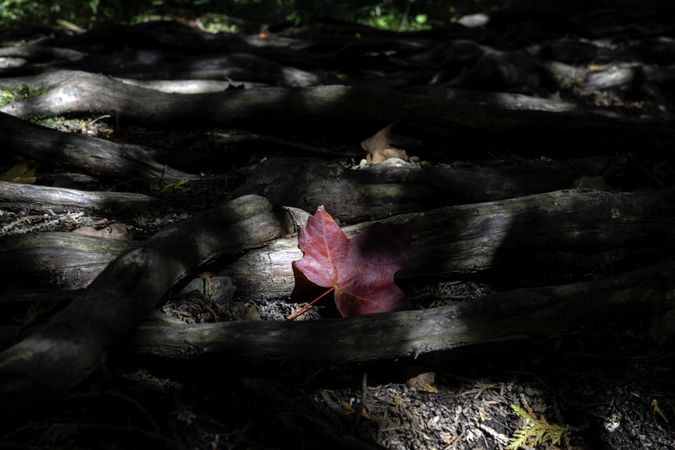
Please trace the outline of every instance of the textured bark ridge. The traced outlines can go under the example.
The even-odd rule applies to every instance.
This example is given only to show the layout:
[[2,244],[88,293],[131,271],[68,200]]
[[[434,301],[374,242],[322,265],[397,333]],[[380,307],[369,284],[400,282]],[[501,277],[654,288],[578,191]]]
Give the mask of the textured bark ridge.
[[[536,284],[558,284],[584,279],[590,272],[610,274],[614,271],[668,257],[675,243],[673,229],[673,189],[647,193],[612,193],[596,191],[559,191],[507,200],[442,208],[430,211],[397,216],[384,221],[406,225],[411,235],[410,262],[398,275],[403,279],[428,276],[439,277],[466,274],[482,274],[499,278],[515,277]],[[302,256],[294,236],[275,241],[264,248],[251,251],[232,264],[227,271],[243,297],[251,298],[290,295],[294,286],[291,262]],[[353,236],[366,226],[361,224],[344,228],[347,236]]]
[[[273,360],[332,363],[415,357],[425,353],[490,342],[536,337],[549,337],[607,321],[623,322],[660,315],[672,308],[672,294],[675,289],[674,265],[668,263],[625,274],[619,277],[605,280],[509,291],[466,303],[419,311],[407,311],[322,321],[298,322],[253,322],[245,321],[183,326],[166,323],[146,323],[141,327],[130,345],[131,351],[165,358],[186,359],[215,355],[267,362]],[[312,352],[305,350],[310,341]],[[373,342],[378,345],[363,345]]]
[[[517,276],[531,284],[558,284],[582,280],[590,273],[605,274],[666,258],[674,249],[675,194],[672,189],[638,193],[616,193],[588,190],[567,190],[491,202],[446,207],[424,212],[399,215],[382,221],[405,225],[411,234],[410,261],[398,275],[402,279],[413,279],[428,276],[439,278],[464,274],[480,274],[500,278]],[[107,264],[133,244],[68,233],[45,234],[13,237],[0,243],[0,265],[5,284],[28,287],[38,285],[76,289],[88,286]],[[237,295],[240,300],[290,296],[294,286],[292,263],[303,256],[296,235],[281,238],[247,252],[224,269],[237,287]],[[367,222],[343,228],[348,237],[353,237],[367,227]]]
[[279,217],[269,202],[259,196],[244,196],[195,217],[189,221],[164,230],[135,248],[125,252],[107,266],[87,289],[80,294],[64,309],[53,317],[45,327],[30,333],[22,340],[0,354],[0,377],[3,381],[0,393],[6,414],[35,406],[36,401],[62,394],[104,363],[109,350],[130,336],[138,325],[159,302],[166,292],[202,264],[224,254],[236,254],[281,236],[287,232],[284,216]]
[[[533,138],[546,136],[551,146],[581,138],[590,143],[610,143],[614,149],[625,149],[634,144],[646,133],[650,133],[653,144],[664,149],[674,141],[665,119],[659,116],[636,116],[616,112],[608,113],[601,109],[583,108],[571,103],[533,98],[528,96],[481,93],[466,94],[447,88],[421,93],[357,85],[349,86],[333,84],[303,87],[255,87],[250,89],[190,94],[170,93],[126,83],[109,77],[82,72],[75,74],[53,85],[44,95],[3,106],[0,111],[18,117],[59,115],[68,113],[115,114],[120,120],[156,124],[208,124],[216,126],[251,124],[256,128],[275,131],[286,129],[323,134],[330,130],[352,135],[405,118],[418,132],[423,132],[427,139],[451,139],[458,134],[471,136],[479,142],[488,137],[493,142],[516,139],[525,131]],[[520,144],[525,150],[527,142]]]

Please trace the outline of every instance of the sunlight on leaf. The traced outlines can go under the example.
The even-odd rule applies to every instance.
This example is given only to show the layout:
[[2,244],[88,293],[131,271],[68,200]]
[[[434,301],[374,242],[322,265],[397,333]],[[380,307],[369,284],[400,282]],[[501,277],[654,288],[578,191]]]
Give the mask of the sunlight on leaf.
[[508,444],[505,448],[507,450],[514,450],[530,448],[540,445],[556,446],[560,444],[567,430],[563,427],[555,424],[550,424],[545,417],[536,418],[534,415],[517,405],[512,404],[511,407],[515,414],[523,420],[523,425],[518,429],[514,433]]
[[[336,306],[342,317],[408,309],[410,306],[403,291],[394,284],[394,275],[407,261],[408,236],[403,227],[390,224],[376,224],[366,229],[352,241],[348,239],[332,217],[320,206],[315,214],[308,219],[306,227],[299,229],[298,246],[303,252],[303,258],[293,263],[294,267],[301,272],[313,284],[334,290]],[[296,277],[296,283],[300,282]]]

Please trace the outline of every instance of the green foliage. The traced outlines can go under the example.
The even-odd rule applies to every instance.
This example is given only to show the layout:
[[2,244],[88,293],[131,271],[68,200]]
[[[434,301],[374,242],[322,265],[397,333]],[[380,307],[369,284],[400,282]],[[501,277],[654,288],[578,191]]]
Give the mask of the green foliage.
[[211,13],[203,15],[200,19],[205,31],[213,33],[220,32],[236,33],[240,31],[240,27],[230,19],[227,15]]
[[[317,17],[328,17],[357,22],[377,27],[398,30],[419,30],[435,24],[446,24],[461,11],[474,12],[485,0],[456,0],[450,3],[442,0],[227,0],[57,0],[48,3],[37,0],[0,0],[0,24],[53,24],[62,19],[86,28],[96,22],[107,21],[133,23],[143,20],[174,17],[200,18],[208,31],[237,31],[241,25],[228,18],[237,17],[260,25],[279,23],[283,21],[299,24]],[[492,0],[498,3],[503,3],[509,0]]]
[[27,118],[32,122],[39,125],[54,129],[63,129],[70,125],[74,128],[76,127],[75,124],[79,123],[79,119],[68,119],[62,116],[48,117],[31,116]]
[[16,101],[38,96],[44,93],[49,87],[48,85],[42,85],[36,88],[31,88],[22,82],[14,88],[0,88],[0,107],[10,103]]
[[96,16],[97,13],[99,8],[100,2],[100,0],[89,0],[88,5],[93,15]]
[[189,183],[187,179],[180,179],[178,181],[164,185],[162,189],[161,188],[161,192],[168,192],[181,190],[186,188],[185,184]]
[[[258,27],[287,21],[297,25],[316,17],[328,17],[361,23],[394,30],[417,30],[440,25],[446,25],[463,14],[490,11],[495,9],[515,7],[535,8],[564,13],[577,11],[589,7],[589,3],[582,0],[569,0],[563,3],[550,0],[440,0],[122,0],[56,0],[49,2],[38,0],[0,0],[0,25],[17,24],[55,24],[59,20],[65,20],[81,27],[86,28],[97,22],[106,21],[129,23],[158,18],[184,17],[191,19],[202,18],[206,15],[220,15],[221,19],[210,21],[205,27],[214,31],[233,31],[241,27],[240,23],[228,21],[227,17],[241,18]],[[634,0],[599,0],[600,4],[629,6]],[[669,0],[653,0],[657,3],[663,3]]]
[[100,0],[62,0],[50,2],[42,2],[38,0],[0,0],[0,21],[4,23],[11,23],[22,24],[31,23],[35,24],[42,23],[52,23],[58,19],[63,19],[75,22],[86,22],[96,15],[100,6]]
[[0,0],[0,20],[7,23],[18,22],[25,21],[26,18],[34,17],[38,17],[43,14],[40,10],[45,8],[39,2],[31,0]]
[[53,24],[60,20],[65,20],[84,27],[88,26],[99,20],[111,20],[123,22],[127,21],[144,9],[151,7],[154,2],[153,0],[141,0],[137,1],[125,0],[114,1],[96,0],[59,0],[48,2],[37,0],[0,0],[0,24],[11,25],[38,24]]
[[518,405],[512,404],[511,407],[517,416],[519,416],[524,422],[522,426],[515,432],[509,443],[504,450],[516,450],[534,447],[538,445],[542,445],[555,446],[560,445],[562,439],[566,432],[565,428],[561,426],[549,423],[543,416],[538,419]]
[[14,100],[14,94],[11,90],[5,89],[0,89],[0,107],[4,106],[10,103]]

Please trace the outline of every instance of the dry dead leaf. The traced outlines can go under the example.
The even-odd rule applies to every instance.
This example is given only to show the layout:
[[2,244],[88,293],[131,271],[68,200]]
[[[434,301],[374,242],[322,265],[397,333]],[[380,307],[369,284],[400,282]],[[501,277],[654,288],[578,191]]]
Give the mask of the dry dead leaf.
[[22,162],[15,165],[0,175],[0,181],[12,182],[16,183],[27,184],[33,184],[36,180],[36,176],[35,169],[30,166],[27,162]]
[[415,389],[419,391],[431,393],[438,393],[438,389],[433,385],[435,381],[435,372],[431,371],[417,373],[417,374],[408,378],[406,382],[406,385],[411,388]]
[[125,225],[120,223],[114,223],[100,229],[89,226],[79,228],[73,231],[73,233],[86,236],[123,240],[132,240],[133,237]]
[[395,135],[392,130],[398,124],[398,120],[388,125],[384,128],[380,130],[371,137],[361,142],[361,147],[368,153],[366,159],[369,164],[376,164],[391,158],[399,158],[405,161],[410,160],[406,150],[396,147],[396,145],[420,145],[420,141],[416,139],[404,136]]
[[[355,414],[357,410],[357,408],[352,404],[348,402],[344,401],[341,403],[342,410],[349,414]],[[370,419],[370,416],[367,411],[365,407],[361,411],[361,415],[363,418]]]

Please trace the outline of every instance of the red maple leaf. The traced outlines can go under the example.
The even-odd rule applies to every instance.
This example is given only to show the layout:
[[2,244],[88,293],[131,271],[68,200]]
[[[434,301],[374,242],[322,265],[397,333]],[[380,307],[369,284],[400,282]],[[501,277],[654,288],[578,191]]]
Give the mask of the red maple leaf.
[[375,224],[350,241],[324,207],[320,206],[315,214],[309,217],[306,227],[300,229],[298,237],[298,246],[303,252],[303,258],[293,263],[294,267],[303,273],[308,280],[316,285],[334,290],[336,306],[342,316],[360,315],[411,308],[403,291],[394,284],[394,275],[408,260],[406,253],[408,242],[407,234],[402,226],[387,224]]

